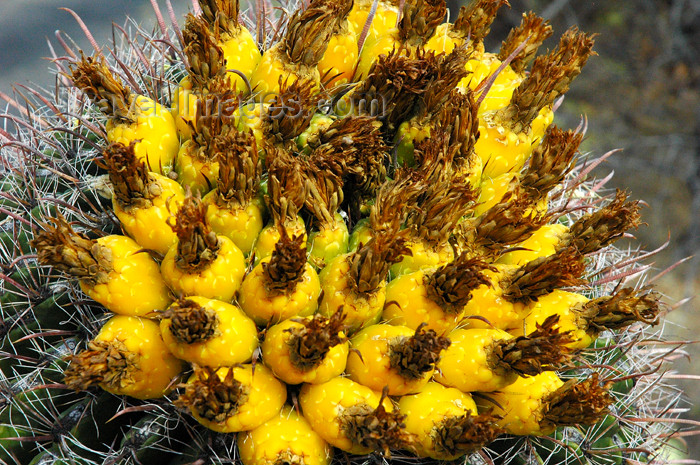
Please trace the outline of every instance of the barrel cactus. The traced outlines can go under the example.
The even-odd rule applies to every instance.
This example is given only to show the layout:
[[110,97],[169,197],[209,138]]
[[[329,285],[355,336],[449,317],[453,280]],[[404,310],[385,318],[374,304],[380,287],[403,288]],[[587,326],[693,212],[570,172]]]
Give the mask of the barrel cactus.
[[444,0],[375,1],[321,0],[244,8],[235,0],[199,0],[183,22],[171,15],[169,27],[155,0],[156,30],[150,33],[134,23],[90,54],[61,39],[62,56],[55,56],[56,93],[27,89],[15,99],[20,116],[4,115],[0,151],[0,461],[11,464],[241,463],[245,465],[454,460],[467,464],[667,463],[681,394],[661,376],[676,347],[664,343],[662,316],[668,308],[648,281],[644,250],[615,248],[614,242],[639,225],[639,203],[587,176],[597,160],[578,151],[586,127],[564,130],[552,123],[558,102],[593,52],[594,37],[571,27],[550,51],[538,50],[552,28],[534,13],[527,13],[495,53],[482,45],[503,0],[473,0],[448,24]]

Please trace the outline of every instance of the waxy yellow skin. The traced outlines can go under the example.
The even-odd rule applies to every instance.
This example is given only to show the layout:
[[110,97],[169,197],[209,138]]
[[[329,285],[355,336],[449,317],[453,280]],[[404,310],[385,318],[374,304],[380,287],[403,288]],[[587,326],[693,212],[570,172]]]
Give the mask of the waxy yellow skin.
[[312,314],[316,311],[321,290],[319,279],[317,273],[309,263],[305,264],[303,276],[292,292],[273,296],[266,289],[263,267],[263,263],[270,262],[270,256],[260,262],[245,278],[242,283],[238,299],[239,304],[249,317],[253,319],[258,325],[265,326],[269,323],[275,324],[283,320],[297,316],[307,316]]
[[335,214],[335,222],[329,225],[322,225],[318,231],[313,231],[309,236],[307,246],[309,253],[309,261],[319,268],[323,268],[335,258],[348,252],[349,233],[345,222],[339,214]]
[[571,331],[573,342],[566,344],[567,347],[574,349],[582,349],[591,345],[595,340],[597,336],[587,333],[580,325],[579,314],[573,310],[577,305],[587,303],[589,299],[579,294],[561,290],[554,290],[553,292],[541,297],[530,308],[522,323],[509,332],[518,336],[525,332],[530,332],[534,330],[537,324],[542,324],[549,316],[559,315],[559,322],[553,326],[561,332]]
[[162,277],[175,294],[187,296],[200,296],[224,301],[231,302],[236,292],[240,288],[246,266],[242,252],[235,245],[231,240],[224,236],[217,236],[220,246],[217,254],[217,258],[201,271],[194,273],[185,272],[176,265],[177,249],[177,244],[172,245],[161,264]]
[[[393,5],[389,2],[383,1],[379,1],[365,41],[365,47],[396,28],[398,21],[399,12],[398,7]],[[354,2],[351,10],[346,18],[358,35],[363,31],[373,4],[373,0],[359,0]]]
[[[493,83],[479,105],[478,114],[481,116],[487,112],[506,107],[510,102],[514,90],[519,86],[523,79],[523,77],[519,75],[508,65],[499,71],[502,63],[494,53],[482,53],[468,61],[465,67],[468,73],[459,83],[457,87],[465,90],[468,88],[474,91],[483,83],[496,73],[498,73]],[[476,98],[482,98],[482,92],[479,92]]]
[[399,409],[405,416],[405,430],[414,436],[413,446],[420,457],[428,457],[440,460],[454,460],[461,455],[450,455],[443,451],[437,450],[432,431],[445,419],[467,415],[476,416],[477,412],[476,404],[470,395],[455,388],[446,387],[436,382],[429,382],[417,393],[399,398]]
[[[344,451],[354,454],[363,455],[374,451],[354,443],[351,439],[347,437],[342,429],[340,418],[344,410],[355,405],[364,403],[374,409],[378,407],[381,397],[379,393],[348,378],[337,377],[325,383],[319,384],[303,384],[299,397],[299,402],[304,416],[315,431],[328,443]],[[384,398],[383,407],[388,411],[394,411],[390,399]]]
[[426,330],[433,330],[439,335],[445,335],[455,328],[464,315],[464,310],[454,313],[445,312],[440,305],[428,297],[427,287],[424,283],[424,277],[433,270],[422,270],[400,276],[388,283],[386,290],[386,301],[382,315],[382,320],[389,324],[395,325],[406,326],[414,330],[424,323]]
[[125,236],[110,235],[95,240],[98,244],[111,250],[113,271],[110,271],[107,283],[99,283],[93,286],[85,281],[80,281],[80,287],[86,294],[112,312],[123,315],[134,316],[146,316],[155,317],[157,311],[165,310],[171,301],[170,293],[161,274],[157,263],[143,248],[133,240]]
[[399,371],[391,366],[389,344],[393,340],[400,337],[410,338],[416,332],[407,327],[382,324],[376,324],[365,328],[356,334],[351,341],[352,350],[348,357],[346,371],[351,379],[376,391],[381,391],[384,387],[388,387],[388,395],[399,396],[416,392],[430,380],[433,371],[426,372],[419,378],[415,379],[403,377]]
[[203,195],[209,192],[216,185],[216,181],[219,175],[219,165],[217,161],[211,160],[203,160],[193,154],[200,148],[191,138],[183,143],[178,153],[175,168],[178,178],[178,182],[184,187],[189,187],[193,194]]
[[349,327],[349,331],[354,331],[378,322],[385,302],[386,290],[386,282],[383,282],[377,290],[367,296],[358,294],[351,290],[348,280],[348,274],[350,267],[348,259],[349,255],[345,254],[336,258],[319,273],[323,295],[318,311],[324,316],[329,318],[341,308],[346,315],[345,324]]
[[302,323],[289,319],[273,326],[267,330],[264,341],[261,346],[264,363],[271,369],[278,378],[289,384],[297,384],[306,383],[317,384],[324,383],[342,374],[345,369],[349,351],[349,341],[332,346],[320,364],[308,370],[302,370],[296,367],[291,360],[289,343],[291,336],[289,328],[303,328]]
[[359,56],[359,60],[357,64],[357,69],[355,73],[356,80],[360,80],[364,79],[368,76],[373,64],[380,55],[387,55],[400,45],[398,37],[398,28],[393,27],[375,38],[368,37],[364,44]]
[[[191,415],[204,426],[216,432],[225,433],[248,431],[256,428],[277,415],[284,405],[287,393],[285,385],[281,382],[264,366],[260,364],[252,365],[248,364],[233,367],[233,378],[248,388],[247,399],[239,405],[236,413],[222,422],[214,422],[202,417],[192,410]],[[228,368],[224,367],[217,370],[216,374],[223,382],[228,372]],[[198,377],[194,373],[187,382],[192,384]],[[201,372],[202,376],[206,376],[205,372]]]
[[318,86],[320,83],[320,74],[317,66],[312,67],[292,64],[288,62],[288,58],[282,47],[282,42],[279,42],[264,52],[259,63],[251,75],[250,82],[254,92],[259,92],[266,101],[280,91],[280,82],[284,85],[288,86],[292,84],[300,78],[309,79]]
[[329,40],[327,49],[318,65],[319,74],[327,89],[331,89],[348,84],[352,78],[359,55],[357,44],[357,33],[352,23],[347,23],[346,30],[333,35]]
[[296,459],[305,465],[328,465],[332,459],[333,449],[312,428],[308,421],[289,406],[284,406],[279,414],[253,430],[238,435],[237,443],[241,461],[244,465],[276,465],[282,460]]
[[102,328],[94,340],[108,342],[118,340],[124,345],[129,352],[137,355],[137,370],[131,373],[134,383],[126,383],[117,389],[104,384],[99,385],[107,391],[117,395],[125,395],[140,399],[149,399],[162,397],[171,391],[184,367],[182,362],[172,355],[163,341],[158,324],[151,320],[137,317],[119,315],[112,317]]
[[437,54],[445,53],[448,54],[452,52],[455,47],[462,45],[464,41],[453,33],[451,31],[452,24],[448,23],[443,23],[438,25],[433,36],[425,43],[424,48],[427,50],[433,50]]
[[484,164],[483,177],[495,177],[507,173],[516,173],[520,171],[536,146],[542,138],[546,129],[551,123],[554,115],[550,109],[544,108],[531,124],[531,127],[522,132],[517,133],[499,123],[494,117],[495,113],[486,113],[480,117],[479,131],[480,136],[475,145],[475,151]]
[[492,178],[482,178],[479,187],[479,198],[473,210],[475,216],[480,216],[501,201],[507,192],[510,184],[518,175],[509,172]]
[[[258,48],[257,43],[250,32],[246,28],[242,26],[232,35],[227,34],[224,40],[218,43],[222,50],[227,70],[237,70],[248,78],[250,78],[261,59],[261,54]],[[237,91],[246,95],[251,92],[244,80],[237,73],[229,72],[228,75],[231,79],[232,87]]]
[[132,141],[137,141],[134,150],[138,159],[146,163],[151,171],[163,174],[170,172],[179,149],[179,141],[174,119],[169,110],[146,96],[136,96],[131,106],[133,122],[124,122],[111,118],[105,124],[107,139],[110,143],[120,143],[128,147]]
[[511,339],[511,335],[505,331],[494,329],[456,329],[447,336],[453,342],[447,349],[443,351],[435,372],[435,380],[444,385],[456,388],[465,392],[491,392],[502,388],[516,381],[518,375],[514,371],[506,375],[495,373],[488,363],[488,347],[495,341]]
[[197,365],[215,368],[223,366],[229,366],[250,361],[255,350],[258,346],[257,329],[254,322],[244,314],[241,309],[229,303],[202,297],[192,296],[187,298],[203,307],[214,311],[218,317],[217,334],[210,339],[200,342],[188,343],[178,340],[171,331],[172,320],[168,318],[163,318],[160,323],[160,327],[164,341],[171,353],[180,359]]
[[454,258],[454,254],[452,246],[447,242],[434,246],[418,239],[411,239],[406,242],[406,246],[411,250],[412,255],[404,255],[400,262],[393,264],[390,268],[391,276],[396,277],[423,269],[430,268],[436,268],[451,262]]
[[141,246],[146,249],[153,250],[163,255],[167,253],[168,249],[177,241],[177,237],[167,221],[170,216],[175,214],[184,200],[185,194],[183,188],[176,181],[156,173],[151,173],[150,176],[155,179],[162,191],[160,195],[150,200],[151,206],[144,208],[131,208],[125,209],[113,195],[113,209],[125,232],[134,239]]
[[232,240],[237,247],[246,255],[250,254],[257,237],[263,229],[264,209],[258,200],[254,199],[244,206],[239,206],[231,208],[221,207],[215,202],[219,192],[215,190],[210,192],[202,199],[207,208],[206,218],[208,223],[214,232],[218,235],[225,236]]
[[523,436],[527,435],[542,436],[554,433],[555,427],[541,425],[543,417],[544,399],[561,387],[565,383],[553,372],[544,372],[538,375],[530,377],[519,377],[516,382],[496,392],[490,393],[489,396],[493,401],[484,404],[493,407],[492,415],[503,417],[495,423],[506,430],[510,434]]
[[[495,264],[496,271],[484,270],[484,274],[490,281],[490,285],[483,284],[472,291],[472,297],[465,307],[464,313],[465,317],[461,324],[464,328],[486,328],[509,329],[519,325],[527,310],[527,306],[521,302],[512,303],[506,300],[502,294],[503,290],[500,286],[500,281],[506,272],[516,269],[516,266]],[[488,324],[479,317],[488,320]],[[472,318],[469,317],[474,316],[479,318]]]
[[518,250],[511,251],[504,254],[498,259],[498,263],[509,264],[521,266],[537,258],[549,256],[555,253],[556,249],[564,235],[568,231],[567,227],[561,224],[549,224],[541,227],[528,238],[517,245]]

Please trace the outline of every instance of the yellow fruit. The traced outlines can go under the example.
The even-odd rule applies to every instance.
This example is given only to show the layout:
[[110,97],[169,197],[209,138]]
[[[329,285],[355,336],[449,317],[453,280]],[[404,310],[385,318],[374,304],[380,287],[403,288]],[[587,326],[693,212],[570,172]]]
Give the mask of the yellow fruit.
[[186,197],[182,207],[178,213],[173,227],[178,237],[178,242],[171,247],[161,263],[162,277],[175,294],[188,296],[200,296],[230,302],[241,285],[246,266],[243,254],[229,238],[215,234],[206,223],[206,206],[192,197]]
[[272,418],[253,430],[238,435],[237,443],[241,461],[243,465],[276,465],[282,463],[313,465],[328,465],[331,461],[333,454],[333,449],[313,430],[308,421],[291,407],[285,405],[277,416]]
[[103,152],[103,160],[108,170],[113,189],[112,203],[114,211],[126,233],[136,240],[138,244],[147,249],[152,250],[164,255],[177,238],[167,221],[171,214],[175,213],[184,199],[184,192],[181,186],[171,179],[156,173],[149,173],[144,163],[138,160],[134,152],[134,142],[128,147],[121,144],[112,144]]
[[205,366],[215,368],[249,362],[258,344],[257,329],[253,321],[249,318],[237,307],[226,302],[194,296],[177,300],[162,315],[160,326],[164,341],[172,354],[181,359],[199,366]]
[[285,387],[265,366],[258,364],[254,366],[249,364],[232,367],[224,367],[214,370],[209,368],[197,369],[184,386],[186,391],[174,402],[177,406],[187,408],[196,420],[211,430],[222,433],[227,433],[253,430],[278,414],[284,405],[287,393]]
[[249,132],[241,132],[231,129],[214,139],[212,146],[213,158],[219,161],[218,177],[216,181],[216,188],[203,198],[203,202],[207,207],[206,218],[213,231],[219,235],[228,237],[246,256],[250,253],[257,237],[263,227],[263,215],[264,207],[258,195],[261,172],[261,166],[255,137]]
[[437,336],[433,330],[424,331],[422,327],[417,330],[413,330],[407,327],[382,324],[375,324],[367,327],[358,332],[351,340],[352,350],[348,358],[346,370],[351,379],[376,391],[386,388],[389,395],[398,396],[416,392],[429,381],[432,376],[441,351],[450,345],[450,340]]
[[472,291],[472,298],[467,304],[464,311],[465,317],[463,324],[466,328],[490,328],[507,329],[521,322],[527,309],[527,304],[520,302],[510,302],[503,295],[502,279],[506,277],[518,268],[510,265],[494,265],[496,270],[485,269],[484,274],[491,284],[483,284]]
[[436,29],[435,33],[425,44],[425,49],[434,51],[437,53],[451,53],[455,47],[461,45],[463,41],[451,34],[451,24],[447,23],[441,23]]
[[39,263],[51,266],[78,278],[82,291],[114,313],[133,316],[156,316],[155,312],[165,309],[170,303],[171,299],[157,263],[143,248],[130,238],[116,235],[106,236],[94,240],[74,231],[64,218],[60,217],[44,225],[44,231],[37,234],[32,244],[37,250]]
[[389,282],[387,286],[385,306],[382,315],[382,320],[390,324],[406,326],[414,330],[424,324],[426,329],[431,329],[440,335],[445,335],[455,328],[464,315],[464,306],[460,302],[455,305],[451,302],[447,304],[441,299],[442,292],[430,290],[428,282],[434,271],[430,270],[423,270],[403,275]]
[[410,439],[403,430],[402,416],[394,411],[390,399],[347,378],[338,377],[321,384],[304,384],[298,398],[304,416],[315,431],[328,443],[346,452],[362,455],[382,450],[385,454],[390,449],[397,449],[405,447],[409,444]]
[[127,145],[136,140],[135,153],[139,159],[145,161],[150,170],[159,173],[166,174],[170,172],[179,148],[179,143],[174,119],[168,110],[148,97],[136,96],[133,103],[133,109],[132,123],[121,123],[114,119],[109,119],[106,124],[107,140],[112,143],[119,143]]
[[170,171],[179,148],[179,143],[175,121],[168,110],[150,98],[140,95],[135,95],[114,75],[101,58],[83,57],[71,71],[74,85],[84,91],[92,101],[109,117],[105,125],[107,140],[111,143],[119,143],[128,146],[135,141],[135,153],[139,160],[144,161],[151,171],[166,174]]
[[218,161],[214,160],[207,152],[206,147],[201,145],[192,138],[183,143],[178,153],[175,168],[178,182],[196,195],[203,195],[209,192],[215,186],[219,171],[219,166]]
[[275,374],[279,378],[288,384],[299,384],[303,382],[314,384],[324,383],[342,374],[345,369],[348,356],[349,344],[342,329],[344,316],[340,312],[329,319],[317,314],[312,317],[286,320],[268,329],[261,347],[264,362]]
[[646,289],[621,288],[612,295],[590,300],[580,294],[557,290],[539,298],[537,302],[531,307],[521,326],[510,332],[517,334],[531,329],[553,315],[557,315],[559,319],[555,327],[563,331],[571,331],[573,341],[567,345],[575,349],[581,349],[587,347],[594,342],[600,332],[606,329],[620,329],[639,321],[652,325],[656,324],[660,310],[659,295]]
[[346,254],[336,258],[319,273],[320,282],[323,292],[318,311],[324,316],[329,317],[340,310],[347,314],[346,323],[352,331],[378,322],[385,302],[386,282],[382,281],[376,290],[367,294],[357,292],[353,290],[349,274],[351,267],[350,258],[353,254]]
[[266,97],[279,93],[280,87],[287,87],[300,78],[311,80],[317,88],[320,83],[320,75],[318,65],[325,53],[329,42],[339,22],[346,12],[347,2],[341,1],[327,1],[315,0],[305,10],[296,12],[289,21],[286,34],[280,41],[264,52],[258,65],[252,73],[250,81],[255,93],[260,93],[263,99],[267,101]]
[[285,231],[271,256],[264,259],[243,280],[238,299],[240,306],[258,325],[265,326],[296,316],[306,316],[314,313],[317,308],[319,295],[321,291],[318,275],[310,264],[306,262],[306,251],[303,234],[289,238]]
[[447,335],[453,344],[445,351],[437,365],[435,380],[447,386],[454,387],[466,392],[491,392],[513,383],[519,375],[514,371],[498,370],[496,360],[491,357],[492,352],[489,348],[499,341],[510,339],[511,335],[504,331],[495,329],[456,329]]
[[318,231],[312,231],[308,238],[309,260],[313,264],[318,268],[323,268],[334,259],[338,256],[346,254],[348,251],[349,233],[345,222],[340,215],[336,213],[334,223],[320,227]]
[[207,194],[203,199],[203,203],[208,206],[206,218],[212,229],[218,235],[227,237],[241,250],[244,255],[248,255],[252,250],[254,244],[264,225],[263,221],[264,217],[263,213],[264,209],[259,201],[253,200],[244,207],[238,208],[227,208],[219,206],[216,202],[217,192],[213,191]]
[[501,431],[494,424],[496,418],[486,415],[477,416],[477,407],[471,396],[456,389],[445,387],[438,383],[431,382],[422,387],[418,393],[401,397],[399,401],[399,409],[405,416],[406,431],[414,437],[413,446],[417,455],[421,457],[428,457],[440,460],[453,460],[464,455],[478,450],[498,436]]
[[484,401],[484,405],[493,406],[493,415],[502,417],[496,422],[510,434],[544,436],[552,433],[558,426],[588,425],[596,422],[606,414],[613,399],[604,387],[599,384],[597,372],[592,374],[589,378],[583,381],[570,380],[565,383],[554,372],[545,372],[539,375],[525,378],[521,377],[514,383],[496,392],[489,394],[491,402]]
[[149,399],[161,397],[170,392],[183,368],[182,362],[171,355],[162,339],[158,324],[151,320],[135,317],[117,315],[108,320],[94,340],[89,343],[87,349],[71,357],[69,366],[65,373],[65,383],[70,389],[82,390],[97,384],[105,390],[117,395],[125,395],[140,399]]

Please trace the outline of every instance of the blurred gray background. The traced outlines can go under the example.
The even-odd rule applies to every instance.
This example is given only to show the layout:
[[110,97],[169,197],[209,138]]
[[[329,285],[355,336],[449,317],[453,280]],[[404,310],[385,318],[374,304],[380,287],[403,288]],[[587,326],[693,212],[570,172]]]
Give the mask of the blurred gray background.
[[[576,127],[584,114],[589,120],[589,131],[582,149],[600,155],[610,150],[622,148],[596,173],[600,178],[615,170],[611,185],[629,190],[634,198],[644,199],[648,206],[644,211],[644,221],[649,224],[635,233],[647,250],[656,249],[670,237],[670,246],[653,259],[655,267],[661,270],[682,259],[700,253],[700,0],[630,0],[623,2],[511,0],[512,8],[501,11],[487,45],[496,50],[509,28],[519,23],[521,12],[532,9],[553,22],[556,37],[574,23],[587,32],[599,33],[595,48],[600,56],[592,58],[573,86],[555,120],[561,127]],[[47,38],[55,44],[54,31],[59,28],[72,36],[85,50],[92,51],[74,19],[59,7],[71,8],[82,17],[100,43],[110,38],[112,21],[122,25],[127,14],[150,28],[156,26],[149,0],[0,0],[0,91],[10,94],[13,82],[52,87],[55,79],[46,71],[51,64],[41,57],[49,56]],[[682,264],[660,281],[660,289],[673,301],[698,296],[700,288],[700,258],[696,257]],[[695,298],[669,316],[672,338],[696,340],[700,331],[699,304]],[[688,349],[692,357],[678,363],[675,368],[686,373],[700,374],[700,349],[695,344]],[[685,387],[694,404],[688,417],[700,419],[700,392],[695,381],[686,381]],[[171,0],[180,19],[191,6],[191,0]],[[691,457],[700,458],[700,439],[690,435],[687,439],[692,449]],[[459,2],[451,2],[453,12],[459,7]],[[157,0],[164,12],[166,0]]]

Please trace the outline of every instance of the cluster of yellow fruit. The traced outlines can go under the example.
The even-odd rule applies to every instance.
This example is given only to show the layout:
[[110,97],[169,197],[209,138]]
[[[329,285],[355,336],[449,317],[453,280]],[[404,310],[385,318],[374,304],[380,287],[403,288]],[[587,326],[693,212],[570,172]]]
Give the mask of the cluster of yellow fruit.
[[[620,192],[607,204],[576,219],[548,209],[548,198],[572,170],[581,134],[552,127],[552,107],[592,53],[592,38],[571,28],[554,51],[535,57],[538,47],[552,32],[546,21],[528,13],[495,54],[485,52],[482,42],[502,1],[475,0],[448,25],[444,0],[385,1],[315,0],[292,16],[280,40],[264,52],[241,23],[236,0],[201,0],[201,15],[189,15],[183,35],[186,76],[178,85],[169,108],[134,92],[98,57],[75,60],[68,78],[105,113],[107,146],[100,162],[112,186],[112,208],[125,234],[89,238],[59,216],[48,223],[33,241],[40,262],[77,278],[83,292],[114,314],[84,351],[72,357],[64,382],[78,391],[96,385],[115,394],[150,400],[180,389],[175,405],[189,410],[197,421],[218,432],[238,432],[239,455],[245,464],[328,464],[334,447],[355,454],[403,449],[424,457],[451,459],[473,452],[502,434],[547,435],[559,426],[595,422],[614,400],[595,374],[582,381],[562,381],[554,372],[605,330],[615,330],[638,321],[654,323],[659,310],[658,296],[649,290],[624,288],[602,298],[563,289],[581,286],[587,258],[639,224],[638,207]],[[179,385],[188,366],[192,375]]]

